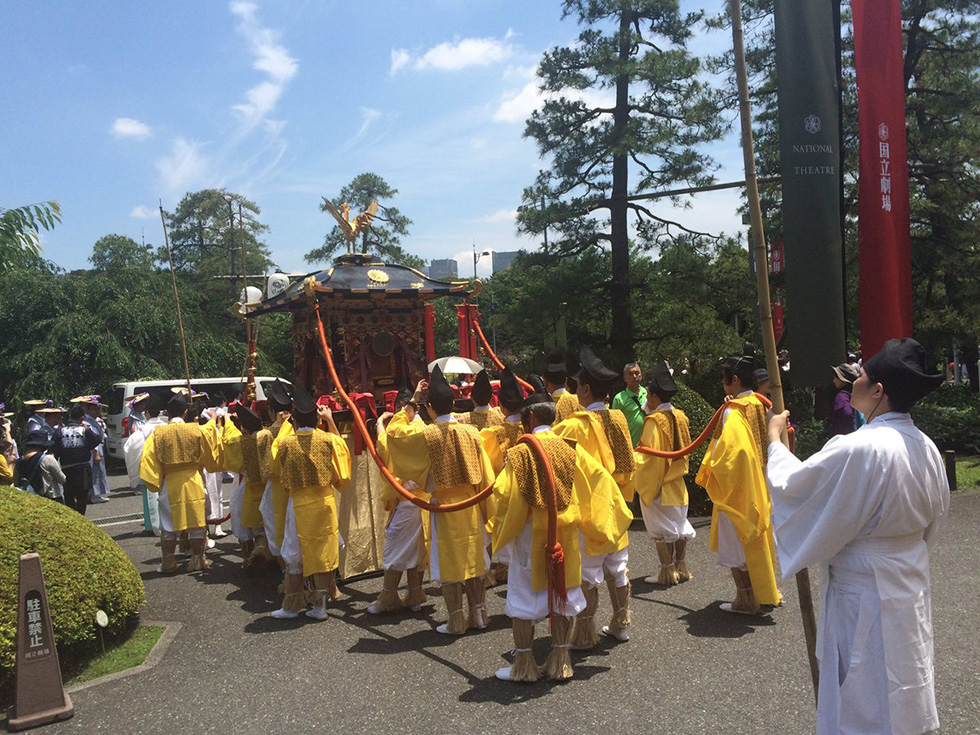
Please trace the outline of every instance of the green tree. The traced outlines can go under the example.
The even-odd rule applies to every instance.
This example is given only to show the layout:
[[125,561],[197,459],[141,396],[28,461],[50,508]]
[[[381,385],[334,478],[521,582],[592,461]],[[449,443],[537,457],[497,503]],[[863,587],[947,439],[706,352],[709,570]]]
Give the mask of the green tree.
[[[427,264],[425,260],[407,252],[401,245],[402,238],[408,236],[412,220],[402,214],[397,208],[383,205],[383,201],[393,199],[398,193],[379,175],[372,173],[361,173],[341,189],[340,195],[330,201],[338,208],[346,203],[350,208],[351,219],[369,207],[372,202],[378,202],[379,207],[365,244],[367,250],[388,261],[421,269]],[[309,263],[327,262],[336,252],[345,248],[347,241],[336,224],[325,236],[324,244],[306,254],[304,259]],[[321,203],[320,210],[326,212],[327,206]]]
[[116,271],[126,269],[145,271],[152,271],[155,263],[155,254],[151,246],[142,246],[131,238],[115,234],[102,236],[94,245],[93,254],[88,258],[94,269],[101,271]]
[[710,183],[711,162],[700,146],[719,137],[722,131],[715,92],[702,80],[700,61],[688,52],[685,45],[703,16],[699,13],[682,15],[677,0],[564,0],[563,16],[574,16],[583,28],[575,45],[546,52],[538,70],[542,91],[554,95],[528,120],[525,136],[534,138],[551,167],[540,172],[534,185],[524,190],[525,204],[517,220],[523,233],[556,235],[545,250],[562,257],[608,247],[611,253],[611,277],[607,282],[613,326],[609,338],[617,357],[624,360],[633,350],[634,330],[630,307],[630,225],[644,230],[648,242],[659,233],[674,234],[675,224],[656,216],[631,195],[664,191],[682,184],[697,185]]
[[10,209],[0,208],[0,269],[5,269],[18,264],[23,264],[40,258],[40,234],[42,230],[51,231],[61,220],[60,206],[55,200]]
[[[201,276],[229,275],[241,277],[241,273],[265,273],[269,262],[269,252],[259,239],[269,228],[257,219],[261,211],[257,204],[238,194],[221,189],[208,189],[185,194],[173,213],[165,213],[175,269],[183,271],[190,270]],[[165,248],[157,250],[157,258],[166,268],[167,260]],[[242,234],[246,240],[246,265],[242,271]],[[243,213],[239,223],[239,205]]]

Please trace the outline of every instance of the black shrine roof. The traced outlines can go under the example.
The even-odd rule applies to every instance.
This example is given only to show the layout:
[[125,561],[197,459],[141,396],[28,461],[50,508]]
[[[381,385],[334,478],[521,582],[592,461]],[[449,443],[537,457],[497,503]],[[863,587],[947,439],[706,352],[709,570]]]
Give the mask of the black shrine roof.
[[314,280],[313,287],[317,294],[335,295],[351,299],[385,298],[389,296],[399,298],[413,297],[423,300],[464,293],[467,288],[467,282],[449,282],[432,279],[412,268],[396,264],[386,264],[369,255],[361,254],[346,254],[335,259],[333,267],[305,275],[291,283],[287,289],[277,296],[265,299],[257,306],[248,311],[249,317],[280,311],[287,311],[310,304],[305,284],[310,277]]

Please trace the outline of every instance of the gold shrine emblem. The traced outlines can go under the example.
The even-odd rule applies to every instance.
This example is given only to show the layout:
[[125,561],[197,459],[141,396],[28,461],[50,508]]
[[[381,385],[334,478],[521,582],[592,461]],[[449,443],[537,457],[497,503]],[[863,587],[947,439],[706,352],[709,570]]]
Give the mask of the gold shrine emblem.
[[389,282],[390,278],[388,274],[382,270],[376,269],[371,269],[367,271],[367,277],[372,283],[385,284]]

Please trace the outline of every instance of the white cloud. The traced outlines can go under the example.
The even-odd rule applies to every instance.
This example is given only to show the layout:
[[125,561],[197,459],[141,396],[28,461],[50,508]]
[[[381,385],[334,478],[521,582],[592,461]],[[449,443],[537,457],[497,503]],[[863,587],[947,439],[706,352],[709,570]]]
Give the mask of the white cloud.
[[405,49],[393,49],[391,52],[391,58],[390,75],[393,76],[401,69],[406,66],[411,62],[412,58],[411,54]]
[[[246,91],[246,100],[232,107],[242,118],[243,132],[247,132],[265,120],[274,109],[285,88],[298,71],[298,63],[279,42],[279,32],[261,26],[256,16],[257,5],[250,2],[231,2],[230,11],[241,19],[236,30],[249,42],[253,60],[253,68],[266,74],[268,78]],[[282,125],[277,122],[270,128],[274,134],[281,130]]]
[[180,137],[173,141],[171,153],[167,156],[158,160],[156,166],[164,185],[170,194],[175,194],[193,190],[203,183],[208,169],[207,160],[201,152],[199,143]]
[[151,219],[159,215],[159,210],[142,205],[138,205],[130,212],[130,217],[138,219]]
[[503,40],[490,37],[484,38],[465,38],[439,44],[416,56],[404,49],[392,49],[390,74],[393,75],[403,68],[409,66],[418,71],[457,71],[474,66],[485,67],[504,61],[513,56],[515,49],[508,41],[513,35],[513,31],[509,29]]
[[481,222],[493,224],[504,223],[513,223],[517,213],[516,209],[499,209],[479,219]]
[[132,118],[122,117],[114,120],[111,129],[111,134],[118,138],[129,138],[144,139],[152,136],[152,130],[147,124]]
[[[495,122],[512,123],[523,123],[530,117],[532,112],[542,107],[547,100],[554,99],[562,95],[543,92],[540,87],[540,79],[534,77],[531,81],[527,82],[519,91],[506,94],[492,117]],[[564,93],[564,97],[574,100],[581,100],[591,107],[611,107],[614,103],[614,93],[610,90],[575,90],[569,89]]]

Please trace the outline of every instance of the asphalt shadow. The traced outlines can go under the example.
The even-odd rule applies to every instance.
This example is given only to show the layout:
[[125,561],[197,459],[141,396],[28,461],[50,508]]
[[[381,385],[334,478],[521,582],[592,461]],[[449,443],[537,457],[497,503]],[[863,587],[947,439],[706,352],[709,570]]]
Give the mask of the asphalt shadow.
[[770,614],[764,612],[758,616],[753,616],[729,613],[722,611],[719,607],[725,600],[717,600],[698,610],[692,610],[679,618],[688,624],[687,632],[696,637],[722,638],[733,639],[754,633],[756,627],[770,627],[777,624]]

